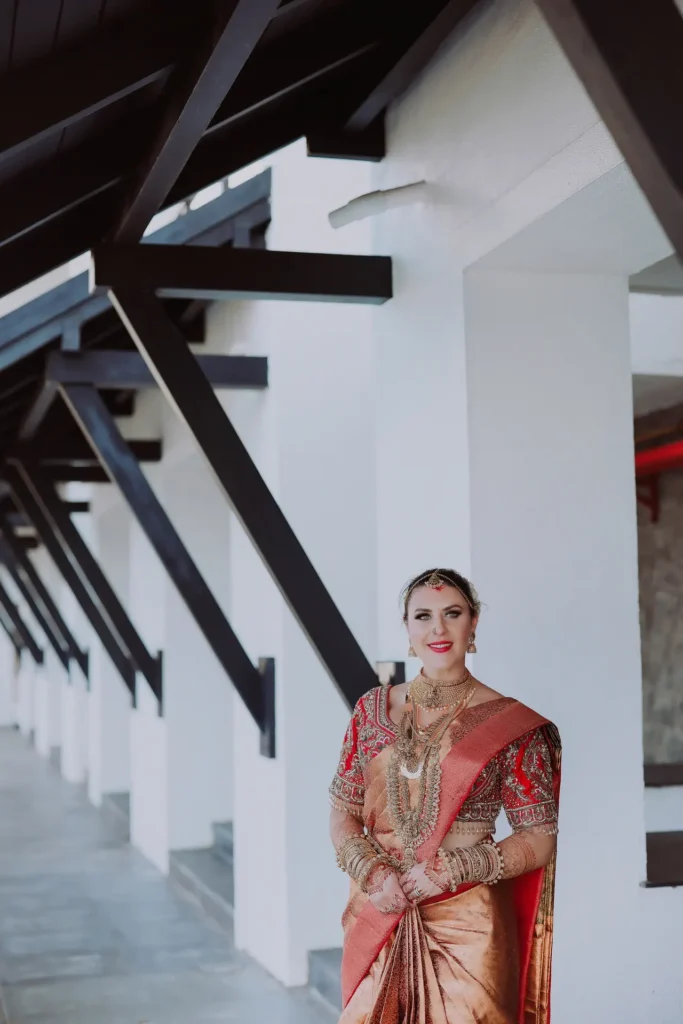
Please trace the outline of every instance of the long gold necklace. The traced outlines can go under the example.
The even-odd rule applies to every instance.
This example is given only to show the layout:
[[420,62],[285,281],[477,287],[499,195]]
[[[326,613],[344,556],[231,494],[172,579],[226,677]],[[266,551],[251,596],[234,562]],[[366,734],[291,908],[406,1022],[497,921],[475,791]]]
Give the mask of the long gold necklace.
[[[438,818],[441,777],[440,747],[442,738],[454,720],[464,711],[476,687],[473,681],[467,698],[429,726],[423,739],[416,735],[417,709],[412,700],[402,719],[398,737],[387,766],[387,803],[394,830],[405,851],[405,862],[408,870],[415,862],[415,851],[433,832]],[[409,781],[419,779],[419,783],[416,806],[412,807]]]
[[468,694],[471,677],[470,671],[466,669],[462,677],[455,681],[444,681],[431,679],[422,672],[410,683],[409,692],[410,696],[418,706],[426,710],[439,710],[459,705]]

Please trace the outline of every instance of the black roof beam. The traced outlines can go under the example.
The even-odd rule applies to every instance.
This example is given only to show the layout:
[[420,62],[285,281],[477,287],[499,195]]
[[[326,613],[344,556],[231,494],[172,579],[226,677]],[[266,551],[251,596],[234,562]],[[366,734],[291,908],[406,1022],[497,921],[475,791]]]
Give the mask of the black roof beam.
[[128,504],[209,645],[231,680],[259,728],[265,730],[265,708],[261,674],[252,663],[147,480],[97,390],[89,384],[65,384],[60,389],[65,401],[91,447]]
[[[434,4],[423,4],[421,9],[426,16],[426,24],[415,39],[416,26],[412,18],[407,30],[400,31],[396,38],[389,37],[384,48],[389,66],[375,82],[371,90],[349,116],[345,126],[351,132],[367,129],[392,103],[401,96],[434,56],[452,32],[474,8],[479,0],[449,0],[434,11]],[[377,66],[381,73],[383,65],[382,55],[378,55]],[[397,18],[397,26],[402,23]]]
[[238,0],[224,6],[210,36],[203,45],[189,50],[192,55],[187,66],[179,67],[170,87],[170,98],[155,138],[124,201],[110,236],[116,242],[139,241],[152,217],[162,205],[224,98],[239,75],[278,7],[280,0]]
[[50,480],[35,466],[12,461],[4,472],[18,504],[33,522],[40,537],[131,693],[135,696],[135,668],[141,671],[161,705],[160,663],[148,651],[93,555],[65,510]]
[[[0,370],[6,369],[37,350],[61,337],[66,329],[78,328],[111,309],[106,296],[90,295],[87,274],[81,274],[0,319]],[[228,190],[211,202],[189,212],[150,235],[144,240],[177,245],[193,242],[204,245],[222,245],[233,240],[235,220],[245,219],[254,227],[268,222],[270,218],[271,173],[269,168],[243,184]],[[27,276],[36,277],[53,265],[40,253],[36,253],[30,236],[0,251],[0,272],[6,273],[2,283],[8,282],[7,292],[20,283],[14,258],[19,258],[21,274],[34,261],[39,260]],[[79,243],[79,231],[88,229],[88,220],[78,209],[71,214],[82,227],[71,228],[70,224],[58,222],[45,225],[40,231],[48,238],[70,246],[64,259],[69,259],[90,248],[90,242]],[[49,394],[41,398],[35,419],[29,419],[30,431],[22,432],[22,437],[29,437],[37,428],[50,404]],[[109,203],[108,196],[97,196],[86,204],[86,212],[90,204]],[[49,182],[45,182],[42,191],[50,195]],[[195,325],[187,325],[194,335]]]
[[55,631],[52,623],[48,620],[26,580],[23,576],[10,548],[5,544],[4,539],[0,538],[0,558],[22,597],[64,668],[68,673],[70,665],[70,656]]
[[99,31],[95,46],[91,39],[60,51],[37,67],[31,65],[0,80],[0,151],[3,155],[17,153],[50,134],[58,133],[126,96],[167,76],[177,58],[187,44],[188,16],[181,21],[169,13],[169,16],[113,22]]
[[238,298],[302,299],[382,304],[392,296],[391,257],[278,251],[257,249],[216,249],[193,246],[135,245],[101,245],[92,251],[91,284],[97,288],[105,287],[116,292],[138,291],[155,292],[160,296],[215,299]]
[[359,130],[351,131],[328,124],[308,130],[306,137],[307,151],[308,156],[341,159],[365,160],[375,162],[381,161],[386,155],[385,117],[383,111],[366,127]]
[[112,294],[112,302],[120,312],[132,336],[154,373],[160,387],[181,419],[187,426],[215,474],[228,500],[272,576],[282,595],[344,699],[352,706],[360,695],[376,684],[376,675],[274,498],[179,331],[170,323],[161,303],[154,295],[129,291]]
[[609,130],[660,223],[679,256],[683,256],[683,155],[676,127],[683,102],[683,19],[673,0],[651,0],[646,4],[628,3],[617,6],[610,0],[538,0],[538,4],[556,38]]
[[[55,467],[88,466],[98,462],[89,445],[83,443],[79,437],[71,438],[64,438],[49,436],[23,444],[12,450],[11,454],[23,461],[29,461],[40,465],[43,470]],[[162,457],[162,442],[158,440],[132,440],[127,441],[133,455],[139,462],[152,463],[160,462]]]
[[4,587],[0,582],[0,603],[8,619],[21,640],[23,646],[28,649],[35,663],[42,664],[44,659],[44,652],[33,636],[28,626],[24,621],[17,607],[12,601]]
[[[86,352],[72,353],[55,352],[48,355],[45,372],[47,381],[53,386],[83,383],[91,384],[100,389],[133,390],[156,388],[157,383],[152,372],[139,352],[94,350]],[[268,357],[208,355],[200,354],[195,358],[214,389],[229,388],[263,389],[268,385]],[[135,451],[134,443],[128,441],[129,446]]]
[[22,652],[23,647],[21,639],[12,625],[8,620],[6,614],[0,604],[0,625],[3,629],[15,650],[17,656],[20,657]]
[[[24,578],[34,593],[44,612],[61,638],[62,644],[68,651],[70,655],[79,665],[86,679],[89,675],[89,664],[87,651],[82,650],[63,617],[60,610],[40,576],[19,539],[15,534],[11,513],[0,515],[0,527],[2,531],[2,543],[5,550],[3,554],[11,556],[15,568]],[[70,511],[69,504],[65,503],[66,509]]]

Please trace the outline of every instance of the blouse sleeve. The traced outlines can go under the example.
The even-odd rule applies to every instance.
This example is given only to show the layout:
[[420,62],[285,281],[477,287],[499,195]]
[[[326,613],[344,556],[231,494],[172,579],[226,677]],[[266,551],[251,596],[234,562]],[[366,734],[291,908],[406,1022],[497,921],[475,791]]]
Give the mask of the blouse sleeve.
[[362,709],[360,701],[355,708],[345,734],[337,770],[329,788],[330,802],[334,808],[362,819],[365,792],[364,777],[359,748],[359,733],[362,723]]
[[553,835],[558,831],[558,810],[553,787],[553,771],[550,750],[543,730],[539,728],[509,745],[501,754],[501,795],[507,818],[514,832],[521,832],[527,830]]

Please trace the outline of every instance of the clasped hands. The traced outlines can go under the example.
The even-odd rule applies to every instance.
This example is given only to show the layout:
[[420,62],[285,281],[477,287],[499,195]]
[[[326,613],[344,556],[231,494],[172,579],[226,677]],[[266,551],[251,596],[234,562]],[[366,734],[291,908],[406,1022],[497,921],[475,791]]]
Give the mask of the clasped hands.
[[448,877],[437,868],[426,862],[418,862],[409,870],[399,875],[394,869],[379,864],[369,879],[368,892],[369,900],[382,914],[400,913],[430,897],[442,894],[448,887]]

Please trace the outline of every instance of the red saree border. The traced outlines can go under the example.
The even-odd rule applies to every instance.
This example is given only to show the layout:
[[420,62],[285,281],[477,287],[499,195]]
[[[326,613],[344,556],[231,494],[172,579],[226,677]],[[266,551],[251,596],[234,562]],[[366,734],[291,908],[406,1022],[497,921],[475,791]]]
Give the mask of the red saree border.
[[[464,736],[442,761],[442,782],[440,807],[435,832],[417,849],[419,859],[427,859],[437,852],[478,776],[487,763],[509,744],[532,730],[549,724],[548,720],[519,702],[514,702]],[[346,1006],[404,914],[384,915],[368,902],[345,937],[341,973],[343,1005]],[[522,903],[529,910],[533,909],[527,898]],[[529,957],[523,971],[525,985]],[[538,902],[537,898],[533,916],[534,926]],[[537,874],[542,877],[544,873],[541,868]]]

